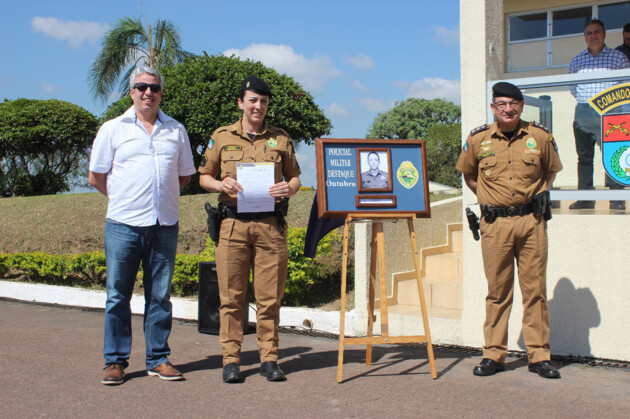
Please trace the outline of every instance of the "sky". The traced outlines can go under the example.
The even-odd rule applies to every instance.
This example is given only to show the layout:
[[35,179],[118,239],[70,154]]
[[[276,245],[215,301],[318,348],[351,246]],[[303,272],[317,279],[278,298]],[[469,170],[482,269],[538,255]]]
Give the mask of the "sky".
[[[108,104],[94,100],[88,85],[88,73],[105,35],[123,17],[145,17],[151,25],[158,20],[169,20],[179,29],[184,49],[196,54],[231,55],[257,60],[281,73],[291,76],[313,95],[317,104],[332,122],[332,132],[326,138],[364,138],[376,116],[391,109],[397,102],[412,97],[431,99],[442,98],[460,105],[459,14],[459,0],[397,0],[383,1],[367,0],[269,1],[229,0],[165,0],[139,1],[31,0],[26,4],[16,1],[0,0],[0,99],[60,99],[76,104],[100,117]],[[302,169],[302,185],[316,187],[314,147],[297,146],[298,160]]]

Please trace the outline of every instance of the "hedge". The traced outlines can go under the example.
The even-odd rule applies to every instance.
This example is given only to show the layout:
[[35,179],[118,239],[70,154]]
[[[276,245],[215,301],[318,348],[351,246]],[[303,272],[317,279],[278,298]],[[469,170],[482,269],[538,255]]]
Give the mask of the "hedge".
[[[8,254],[0,254],[0,277],[6,277],[11,274],[16,275],[30,282],[77,286],[91,288],[106,288],[106,264],[104,251],[71,255],[48,254],[41,252],[35,252]],[[340,246],[340,237],[332,232],[321,240],[318,247],[318,257],[314,259],[304,257],[303,252],[306,228],[289,227],[287,234],[289,261],[287,283],[283,303],[290,305],[304,305],[317,298],[316,294],[325,293],[330,284],[333,288],[339,281],[340,273],[321,262],[320,258],[330,257],[336,247]],[[198,255],[178,254],[176,258],[171,293],[176,296],[195,296],[198,291],[198,272],[199,262],[215,260],[215,245],[207,236],[205,250]],[[142,269],[139,269],[138,278],[142,279]]]

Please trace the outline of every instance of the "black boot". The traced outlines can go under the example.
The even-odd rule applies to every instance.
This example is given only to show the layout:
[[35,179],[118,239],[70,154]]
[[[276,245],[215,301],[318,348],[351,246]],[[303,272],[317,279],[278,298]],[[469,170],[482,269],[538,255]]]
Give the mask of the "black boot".
[[285,381],[286,378],[283,372],[275,361],[269,361],[261,364],[260,375],[266,377],[268,381]]
[[498,372],[506,370],[504,364],[493,360],[492,359],[484,358],[478,366],[473,369],[473,374],[477,376],[488,376],[493,375]]
[[530,363],[528,366],[529,371],[537,373],[540,376],[544,378],[549,378],[553,379],[560,378],[560,374],[558,370],[554,368],[550,361],[542,361],[535,363]]
[[223,382],[228,383],[242,383],[243,379],[240,372],[239,364],[235,363],[228,363],[223,368],[222,376]]

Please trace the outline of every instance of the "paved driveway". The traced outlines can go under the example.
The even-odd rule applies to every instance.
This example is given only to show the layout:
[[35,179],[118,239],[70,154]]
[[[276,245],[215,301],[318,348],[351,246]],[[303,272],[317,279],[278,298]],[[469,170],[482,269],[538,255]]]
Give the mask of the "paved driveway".
[[217,336],[198,334],[196,324],[175,322],[170,340],[172,351],[171,361],[188,377],[184,382],[167,382],[146,375],[143,359],[144,347],[141,317],[133,318],[134,346],[125,384],[109,388],[101,384],[103,313],[0,300],[0,418],[42,417],[124,417],[139,418],[206,417],[211,418],[310,417],[314,418],[341,417],[628,417],[630,413],[630,370],[622,368],[594,367],[577,364],[562,366],[562,380],[546,380],[528,372],[525,360],[510,358],[506,371],[491,377],[474,377],[471,371],[481,358],[446,350],[435,351],[439,379],[432,380],[424,349],[387,345],[374,347],[374,364],[368,368],[364,363],[364,347],[346,347],[344,383],[336,384],[337,340],[281,333],[281,365],[289,380],[282,383],[269,383],[259,375],[255,335],[246,335],[242,360],[245,383],[229,385],[222,383],[220,350]]

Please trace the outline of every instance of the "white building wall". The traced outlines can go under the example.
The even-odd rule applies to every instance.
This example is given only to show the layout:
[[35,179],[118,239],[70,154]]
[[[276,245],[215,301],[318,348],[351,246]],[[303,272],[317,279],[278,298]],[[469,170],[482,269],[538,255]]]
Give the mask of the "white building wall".
[[[626,235],[630,230],[630,217],[623,215],[590,215],[558,214],[548,223],[549,241],[549,258],[547,280],[547,291],[550,313],[552,354],[590,356],[630,361],[630,335],[627,331],[630,317],[630,284],[627,266],[628,255]],[[505,76],[520,77],[517,73],[503,74],[503,42],[496,43],[497,38],[502,41],[504,28],[503,2],[495,0],[465,0],[460,2],[462,113],[462,142],[466,138],[469,131],[487,121],[486,84],[488,80],[498,80]],[[462,345],[476,347],[483,346],[483,323],[485,315],[485,299],[487,288],[479,242],[474,241],[471,234],[464,234],[464,310],[462,316]],[[523,350],[521,321],[523,312],[519,287],[515,286],[514,303],[510,320],[508,345],[510,349]],[[463,206],[476,202],[474,194],[464,187]],[[564,167],[571,167],[575,162],[563,161]],[[492,50],[499,44],[499,50]],[[440,337],[433,334],[434,340]]]
[[[462,142],[466,140],[468,133],[476,127],[485,123],[487,119],[486,92],[487,73],[500,74],[499,61],[502,54],[498,48],[503,30],[497,22],[503,22],[502,2],[497,0],[467,0],[460,2],[460,35],[462,103]],[[482,329],[485,313],[484,303],[487,289],[479,243],[474,240],[471,234],[466,233],[463,237],[464,251],[463,309],[462,316],[462,346],[483,347],[483,334]],[[463,192],[463,207],[476,202],[476,196],[464,185]],[[432,338],[439,340],[439,336],[432,334]],[[465,220],[463,212],[461,220]]]
[[[567,354],[624,360],[630,360],[628,324],[630,317],[630,286],[627,261],[628,257],[627,233],[630,229],[630,217],[626,215],[575,215],[566,214],[555,216],[549,223],[549,260],[547,278],[547,291],[550,313],[552,353]],[[520,331],[520,324],[513,333]]]

